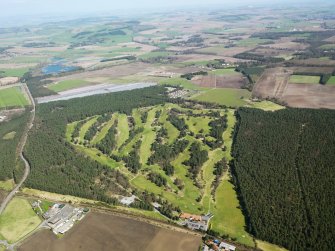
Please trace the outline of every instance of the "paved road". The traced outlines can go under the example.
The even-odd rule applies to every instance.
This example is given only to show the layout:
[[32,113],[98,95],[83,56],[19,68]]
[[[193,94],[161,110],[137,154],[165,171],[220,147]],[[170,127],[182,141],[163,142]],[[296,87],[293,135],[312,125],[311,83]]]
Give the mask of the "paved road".
[[27,178],[30,172],[30,166],[23,154],[23,150],[27,140],[29,130],[33,127],[33,123],[35,118],[35,103],[33,98],[26,84],[23,85],[31,101],[33,108],[31,111],[31,115],[28,123],[23,134],[20,142],[18,148],[18,152],[25,165],[25,171],[22,179],[16,186],[7,196],[3,201],[0,207],[0,216],[8,204],[18,191]]

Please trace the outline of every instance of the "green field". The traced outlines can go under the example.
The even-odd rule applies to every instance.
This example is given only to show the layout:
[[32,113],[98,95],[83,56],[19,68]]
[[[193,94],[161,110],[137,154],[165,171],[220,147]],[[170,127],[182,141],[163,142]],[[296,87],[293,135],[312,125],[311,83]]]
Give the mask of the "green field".
[[291,83],[312,84],[319,84],[320,78],[319,76],[315,76],[299,75],[292,75],[290,78],[289,82]]
[[159,84],[166,85],[170,85],[181,86],[186,89],[195,90],[205,90],[209,88],[204,88],[196,85],[192,83],[193,82],[187,80],[183,78],[171,78],[169,79],[165,79],[160,81]]
[[217,69],[212,71],[211,73],[215,74],[216,75],[240,75],[241,73],[235,71],[235,68],[227,68],[223,69]]
[[13,243],[19,240],[37,228],[41,221],[37,215],[36,215],[28,201],[24,199],[16,197],[10,202],[3,213],[0,217],[0,233],[5,239],[11,243]]
[[201,92],[202,93],[196,95],[191,98],[192,100],[196,100],[204,102],[210,102],[233,107],[237,107],[242,106],[247,104],[246,98],[247,99],[251,98],[251,93],[248,91],[243,89],[221,88],[219,89],[212,89],[207,91]]
[[254,47],[261,44],[267,43],[273,40],[267,39],[253,38],[249,38],[247,39],[243,39],[237,42],[236,45],[236,46],[243,47]]
[[20,87],[9,87],[11,88],[0,89],[0,108],[9,107],[24,107],[28,105],[29,105],[28,99],[26,97],[23,93]]
[[0,78],[1,76],[6,77],[19,77],[21,78],[25,73],[29,71],[29,68],[19,68],[15,69],[0,69]]
[[90,82],[83,80],[66,80],[53,84],[51,84],[47,86],[48,88],[49,89],[56,92],[60,92],[73,89],[90,85]]
[[335,85],[335,76],[332,76],[328,81],[326,84],[329,85]]
[[151,58],[162,57],[166,57],[170,55],[172,53],[170,53],[166,51],[159,51],[155,52],[151,52],[144,54],[138,57],[141,59],[146,60]]

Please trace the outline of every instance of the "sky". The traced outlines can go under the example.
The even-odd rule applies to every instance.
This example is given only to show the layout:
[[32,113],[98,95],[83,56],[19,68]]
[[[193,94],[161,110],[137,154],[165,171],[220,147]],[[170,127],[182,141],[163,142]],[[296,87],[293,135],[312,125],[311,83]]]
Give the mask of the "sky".
[[0,19],[0,27],[12,23],[19,22],[15,25],[19,25],[20,21],[26,21],[36,19],[41,19],[45,18],[45,22],[49,18],[56,15],[63,16],[71,16],[75,18],[81,15],[93,15],[96,13],[111,15],[128,14],[136,13],[140,10],[142,11],[155,10],[164,11],[172,8],[189,7],[197,7],[204,6],[208,7],[212,6],[216,6],[220,8],[233,7],[232,5],[250,5],[260,3],[270,3],[301,2],[305,3],[308,1],[322,2],[327,1],[335,1],[333,0],[232,0],[150,0],[0,0],[0,8],[1,12]]
[[[170,7],[192,6],[205,5],[220,5],[224,6],[232,4],[252,4],[255,2],[269,2],[265,0],[187,0],[0,0],[0,8],[4,14],[8,16],[12,15],[33,14],[44,14],[55,13],[59,14],[64,13],[86,13],[102,11],[128,10],[135,9],[162,9]],[[287,0],[275,0],[278,2],[289,1]]]

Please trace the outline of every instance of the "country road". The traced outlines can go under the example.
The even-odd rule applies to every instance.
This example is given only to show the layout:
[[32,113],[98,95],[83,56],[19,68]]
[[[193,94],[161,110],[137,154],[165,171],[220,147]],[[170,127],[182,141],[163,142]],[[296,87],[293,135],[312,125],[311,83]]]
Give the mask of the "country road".
[[26,180],[30,172],[30,166],[23,154],[23,150],[25,146],[27,139],[29,130],[33,127],[33,123],[35,118],[35,103],[33,98],[26,84],[23,85],[23,86],[31,101],[31,104],[33,108],[31,111],[31,115],[28,123],[23,134],[18,146],[18,153],[23,161],[25,165],[25,171],[22,179],[16,186],[7,196],[3,201],[0,207],[0,216],[2,213],[7,205],[15,195]]

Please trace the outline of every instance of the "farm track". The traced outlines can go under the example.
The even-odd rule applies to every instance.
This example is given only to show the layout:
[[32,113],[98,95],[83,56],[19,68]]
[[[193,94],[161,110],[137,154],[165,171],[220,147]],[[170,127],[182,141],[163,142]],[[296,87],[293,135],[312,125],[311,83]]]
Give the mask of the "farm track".
[[30,165],[26,158],[24,157],[23,150],[25,146],[27,139],[29,130],[33,127],[33,123],[35,118],[35,103],[33,98],[26,84],[24,84],[24,88],[29,97],[30,101],[31,101],[32,107],[30,119],[27,125],[20,141],[17,149],[17,153],[25,164],[25,169],[24,174],[21,180],[16,186],[7,196],[2,202],[1,206],[0,207],[0,215],[1,215],[8,204],[19,190],[22,185],[26,180],[29,175],[30,171]]

